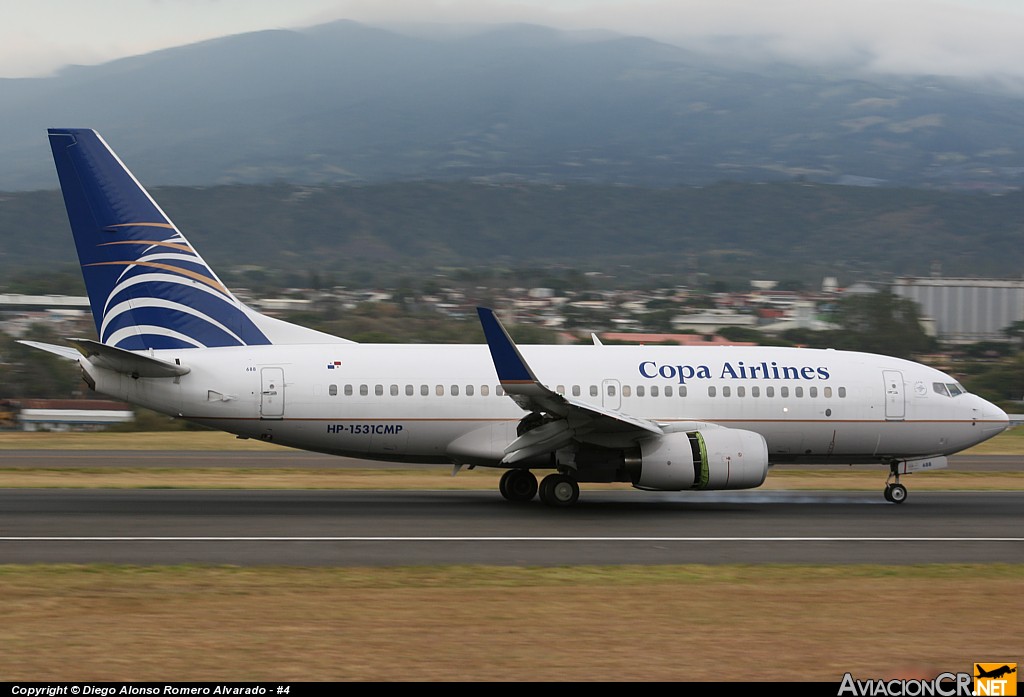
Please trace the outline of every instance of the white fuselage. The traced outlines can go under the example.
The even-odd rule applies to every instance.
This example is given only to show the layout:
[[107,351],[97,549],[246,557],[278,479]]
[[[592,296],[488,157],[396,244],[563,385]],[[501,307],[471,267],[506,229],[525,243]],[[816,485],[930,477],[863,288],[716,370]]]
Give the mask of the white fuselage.
[[[573,399],[663,424],[707,423],[757,432],[765,438],[771,462],[855,463],[926,457],[957,452],[997,434],[1007,426],[1006,413],[973,394],[952,395],[944,386],[956,383],[948,375],[917,363],[878,355],[827,350],[750,347],[524,346],[519,348],[541,382]],[[154,351],[150,355],[191,368],[180,378],[134,378],[82,362],[99,392],[243,436],[326,453],[407,462],[451,462],[499,467],[504,448],[516,438],[516,425],[526,414],[500,389],[487,345],[327,344]]]

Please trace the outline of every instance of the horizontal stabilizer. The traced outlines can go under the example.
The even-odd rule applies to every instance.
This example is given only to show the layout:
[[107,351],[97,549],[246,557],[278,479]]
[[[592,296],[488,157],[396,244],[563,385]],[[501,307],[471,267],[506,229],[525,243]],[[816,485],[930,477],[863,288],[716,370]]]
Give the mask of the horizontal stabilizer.
[[79,353],[96,366],[134,377],[161,378],[181,376],[190,373],[190,368],[178,364],[107,345],[89,339],[67,339],[71,344],[77,348]]
[[41,342],[26,340],[19,340],[18,343],[51,353],[65,359],[77,361],[81,354],[74,348],[67,346],[50,344]]

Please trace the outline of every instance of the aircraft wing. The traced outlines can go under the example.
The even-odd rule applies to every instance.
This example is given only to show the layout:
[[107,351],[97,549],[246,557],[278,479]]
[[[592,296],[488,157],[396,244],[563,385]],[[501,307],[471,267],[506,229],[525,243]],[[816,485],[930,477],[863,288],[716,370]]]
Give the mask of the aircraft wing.
[[505,391],[522,409],[560,417],[528,431],[507,447],[502,461],[508,464],[563,447],[573,440],[589,440],[587,435],[608,434],[623,436],[663,435],[665,430],[657,423],[561,395],[540,383],[491,308],[478,308],[478,313],[500,383]]

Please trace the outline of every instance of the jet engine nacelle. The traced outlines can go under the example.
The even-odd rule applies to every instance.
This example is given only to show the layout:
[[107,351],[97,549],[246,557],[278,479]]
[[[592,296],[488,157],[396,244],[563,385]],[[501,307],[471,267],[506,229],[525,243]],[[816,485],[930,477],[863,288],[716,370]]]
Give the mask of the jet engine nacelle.
[[689,489],[741,489],[758,487],[764,482],[768,467],[767,443],[760,434],[746,430],[723,428],[680,433],[672,433],[640,442],[640,463],[631,467],[634,486],[641,489],[674,491]]

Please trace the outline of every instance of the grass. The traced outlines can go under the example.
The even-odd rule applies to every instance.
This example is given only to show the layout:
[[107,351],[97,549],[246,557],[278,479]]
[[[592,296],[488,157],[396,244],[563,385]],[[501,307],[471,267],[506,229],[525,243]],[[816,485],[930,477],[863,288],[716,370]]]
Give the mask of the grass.
[[[454,478],[449,467],[437,466],[317,468],[314,464],[292,468],[264,469],[237,467],[210,468],[189,466],[186,452],[251,451],[294,453],[291,449],[254,440],[241,440],[222,432],[200,431],[188,432],[94,433],[0,433],[0,488],[198,488],[215,489],[496,489],[500,471],[491,469],[464,470]],[[795,490],[879,490],[882,469],[856,470],[834,466],[772,469],[763,488]],[[957,472],[945,470],[911,478],[914,490],[1024,490],[1024,472]],[[55,451],[113,450],[122,452],[93,467],[69,468],[46,467],[48,460],[41,457],[40,466],[29,468],[3,467],[2,450]],[[1024,455],[1024,429],[1015,429],[966,452],[970,454]],[[182,451],[182,466],[171,468],[132,467],[133,451]]]
[[1024,613],[1024,564],[887,567],[865,566],[647,566],[536,568],[469,566],[416,568],[256,569],[221,567],[0,566],[0,646],[0,674],[7,680],[144,681],[234,680],[289,681],[353,680],[730,681],[734,680],[839,681],[846,670],[858,677],[931,677],[942,671],[970,671],[975,660],[1015,661],[1024,642],[1024,627],[1011,619]]
[[[496,490],[501,470],[489,469],[465,470],[453,478],[447,468],[432,467],[416,469],[298,469],[178,468],[141,468],[105,467],[68,469],[67,468],[0,468],[0,488],[109,488],[122,489],[145,488],[202,489],[323,489],[367,490],[396,489],[421,490]],[[762,490],[784,490],[881,491],[885,468],[851,472],[834,468],[830,470],[779,470],[770,472]],[[1024,472],[961,472],[939,471],[906,480],[913,491],[958,490],[982,491],[1024,490]],[[584,484],[596,490],[629,489],[627,484]]]
[[[48,433],[0,432],[0,451],[7,450],[170,450],[193,451],[289,451],[280,446],[251,439],[240,439],[230,434],[213,431],[165,431],[167,432],[95,433]],[[965,454],[989,455],[1024,455],[1024,426],[1004,432],[994,438],[966,451]]]

